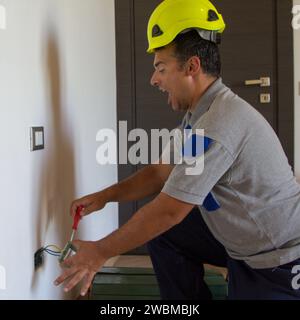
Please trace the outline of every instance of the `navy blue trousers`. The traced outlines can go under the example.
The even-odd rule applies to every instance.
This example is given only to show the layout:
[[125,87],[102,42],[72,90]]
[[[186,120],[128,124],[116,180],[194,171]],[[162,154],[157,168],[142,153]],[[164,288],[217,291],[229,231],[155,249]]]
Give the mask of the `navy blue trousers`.
[[204,269],[203,264],[206,263],[228,268],[228,299],[263,300],[281,300],[300,299],[300,289],[296,288],[298,283],[300,288],[300,275],[298,282],[294,267],[299,265],[298,276],[300,272],[300,260],[276,268],[268,269],[252,269],[245,262],[232,259],[228,255],[223,245],[216,240],[209,230],[204,221],[198,208],[195,207],[182,222],[156,238],[150,241],[147,245],[159,285],[162,300],[208,300],[212,299],[212,295],[204,280]]

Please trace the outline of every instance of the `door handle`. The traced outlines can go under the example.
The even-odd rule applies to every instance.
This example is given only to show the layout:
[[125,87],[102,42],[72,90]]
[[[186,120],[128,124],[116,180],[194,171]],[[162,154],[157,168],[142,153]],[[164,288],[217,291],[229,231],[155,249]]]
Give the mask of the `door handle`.
[[262,87],[270,87],[271,83],[270,77],[261,77],[260,79],[254,80],[246,80],[245,83],[246,86],[259,85]]

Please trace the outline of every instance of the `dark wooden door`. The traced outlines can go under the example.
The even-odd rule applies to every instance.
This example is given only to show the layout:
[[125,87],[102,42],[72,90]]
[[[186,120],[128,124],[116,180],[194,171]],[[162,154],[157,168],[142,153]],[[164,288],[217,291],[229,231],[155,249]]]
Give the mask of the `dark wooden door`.
[[[293,35],[291,25],[292,16],[291,12],[292,0],[254,0],[250,1],[230,0],[214,0],[213,2],[223,16],[227,27],[222,38],[222,43],[220,47],[222,60],[222,76],[224,83],[240,96],[251,104],[267,119],[278,135],[282,143],[291,165],[293,166],[293,147],[294,143],[293,134]],[[154,9],[161,1],[157,0],[116,0],[117,79],[118,99],[118,120],[128,120],[128,130],[134,128],[142,128],[148,131],[155,128],[165,128],[172,129],[178,125],[183,115],[174,112],[167,104],[167,97],[156,89],[150,86],[150,79],[153,72],[153,55],[146,54],[147,44],[146,29],[149,16]],[[120,225],[126,222],[131,215],[149,199],[140,202],[120,205]],[[125,178],[141,166],[119,165],[119,179]],[[262,87],[258,85],[246,86],[244,81],[260,79],[262,77],[270,77],[270,87]],[[270,103],[260,103],[260,94],[269,94],[271,98]],[[139,253],[146,252],[143,247],[134,252]]]

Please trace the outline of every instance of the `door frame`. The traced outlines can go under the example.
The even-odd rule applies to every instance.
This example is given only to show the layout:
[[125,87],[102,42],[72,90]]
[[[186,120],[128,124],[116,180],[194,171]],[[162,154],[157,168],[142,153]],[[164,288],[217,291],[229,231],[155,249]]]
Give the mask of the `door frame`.
[[[293,32],[291,32],[292,10],[293,0],[273,0],[276,14],[275,16],[276,32],[275,36],[276,42],[276,49],[275,58],[277,62],[277,81],[274,85],[274,91],[276,95],[277,107],[277,134],[281,142],[285,147],[285,151],[290,161],[290,165],[294,168],[294,55]],[[128,123],[128,130],[133,130],[136,126],[136,107],[135,66],[135,47],[134,0],[115,0],[116,52],[117,82],[117,121],[126,120]],[[137,202],[130,202],[132,203],[119,204],[119,221],[120,225],[125,223],[128,216],[137,210]],[[118,165],[118,179],[120,181],[134,173],[138,169],[134,165]]]

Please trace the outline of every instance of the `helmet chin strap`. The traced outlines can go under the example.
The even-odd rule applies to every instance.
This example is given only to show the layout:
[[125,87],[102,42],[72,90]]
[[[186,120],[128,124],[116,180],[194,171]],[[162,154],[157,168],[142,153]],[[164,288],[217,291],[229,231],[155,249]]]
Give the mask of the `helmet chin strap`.
[[197,32],[202,39],[213,42],[217,44],[220,44],[221,42],[221,38],[220,34],[214,31],[207,30],[196,28],[188,28],[190,29],[186,29],[181,32],[183,34],[188,32],[192,30],[198,31]]

